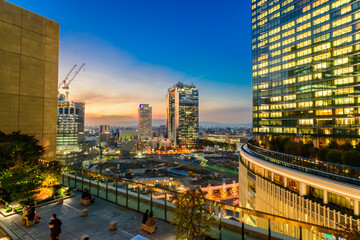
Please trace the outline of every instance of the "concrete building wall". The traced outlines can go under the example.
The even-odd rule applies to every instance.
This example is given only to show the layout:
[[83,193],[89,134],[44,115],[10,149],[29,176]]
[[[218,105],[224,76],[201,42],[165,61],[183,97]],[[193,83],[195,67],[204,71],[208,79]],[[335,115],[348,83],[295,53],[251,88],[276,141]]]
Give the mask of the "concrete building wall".
[[44,159],[51,160],[55,160],[56,143],[57,99],[58,67],[59,35],[59,24],[34,13],[2,0],[0,0],[0,116],[0,131],[7,133],[15,131],[35,136],[46,149]]

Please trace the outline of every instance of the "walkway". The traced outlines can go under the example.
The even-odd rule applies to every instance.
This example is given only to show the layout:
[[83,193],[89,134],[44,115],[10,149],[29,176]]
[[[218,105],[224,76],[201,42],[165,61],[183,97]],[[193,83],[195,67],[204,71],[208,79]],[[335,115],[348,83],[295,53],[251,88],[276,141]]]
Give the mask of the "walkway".
[[[20,225],[21,213],[4,218],[0,214],[0,228],[3,228],[15,240],[35,240],[49,239],[49,232],[48,223],[53,212],[63,221],[61,239],[72,240],[78,240],[85,234],[89,235],[91,240],[111,240],[120,239],[129,240],[138,235],[140,235],[148,239],[172,240],[175,239],[175,226],[160,220],[156,221],[157,231],[151,235],[141,230],[141,226],[142,214],[97,198],[95,204],[85,207],[80,204],[80,193],[76,192],[77,196],[65,200],[61,206],[55,203],[40,207],[36,209],[41,218],[40,223],[28,228]],[[115,220],[118,224],[118,231],[109,231],[109,223]],[[89,216],[85,217],[81,217],[81,210],[85,208],[89,209]]]

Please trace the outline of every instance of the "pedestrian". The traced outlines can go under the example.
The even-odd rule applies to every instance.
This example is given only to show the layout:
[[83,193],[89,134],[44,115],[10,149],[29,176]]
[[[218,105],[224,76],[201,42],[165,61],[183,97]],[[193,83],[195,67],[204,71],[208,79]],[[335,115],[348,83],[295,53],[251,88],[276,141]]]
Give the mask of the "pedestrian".
[[143,217],[142,224],[146,224],[147,221],[149,217],[149,210],[147,209],[145,213],[144,212]]
[[62,223],[60,219],[56,218],[56,214],[52,214],[51,218],[51,222],[49,223],[49,227],[51,232],[50,233],[50,240],[59,240],[59,236],[61,232],[61,227]]

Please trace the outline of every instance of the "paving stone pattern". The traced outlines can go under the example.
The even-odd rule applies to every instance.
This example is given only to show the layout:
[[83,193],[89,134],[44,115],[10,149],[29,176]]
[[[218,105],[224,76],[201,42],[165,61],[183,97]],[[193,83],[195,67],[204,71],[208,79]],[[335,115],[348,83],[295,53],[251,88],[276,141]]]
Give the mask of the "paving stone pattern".
[[[54,212],[62,222],[62,232],[60,236],[60,240],[72,240],[79,239],[85,234],[89,235],[91,240],[127,240],[139,235],[152,240],[171,240],[175,239],[175,226],[160,220],[156,221],[157,230],[154,234],[149,234],[141,230],[142,214],[106,201],[96,198],[95,203],[88,206],[84,206],[80,204],[80,198],[81,194],[77,192],[75,197],[64,200],[63,204],[54,203],[36,208],[41,219],[39,223],[29,228],[20,225],[21,213],[4,218],[0,216],[0,224],[3,224],[3,228],[7,228],[11,230],[14,240],[34,240],[32,239],[40,240],[44,239],[48,240],[50,232],[48,225],[51,216]],[[118,224],[118,229],[115,231],[109,231],[109,223],[115,220]],[[89,216],[85,217],[81,217],[81,210],[86,208],[89,210]]]

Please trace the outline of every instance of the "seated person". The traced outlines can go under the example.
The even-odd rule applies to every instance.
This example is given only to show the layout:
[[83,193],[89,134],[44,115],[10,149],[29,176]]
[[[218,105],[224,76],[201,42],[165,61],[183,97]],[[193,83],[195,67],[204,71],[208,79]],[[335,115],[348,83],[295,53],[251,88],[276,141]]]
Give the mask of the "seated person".
[[35,208],[34,207],[30,207],[28,212],[27,217],[29,221],[33,221],[35,217]]
[[82,194],[82,199],[89,200],[90,200],[91,203],[95,202],[94,201],[94,197],[89,193],[88,189],[84,189],[83,193]]
[[150,227],[153,227],[155,224],[155,219],[154,218],[152,210],[149,214],[149,216],[146,222],[146,225]]

